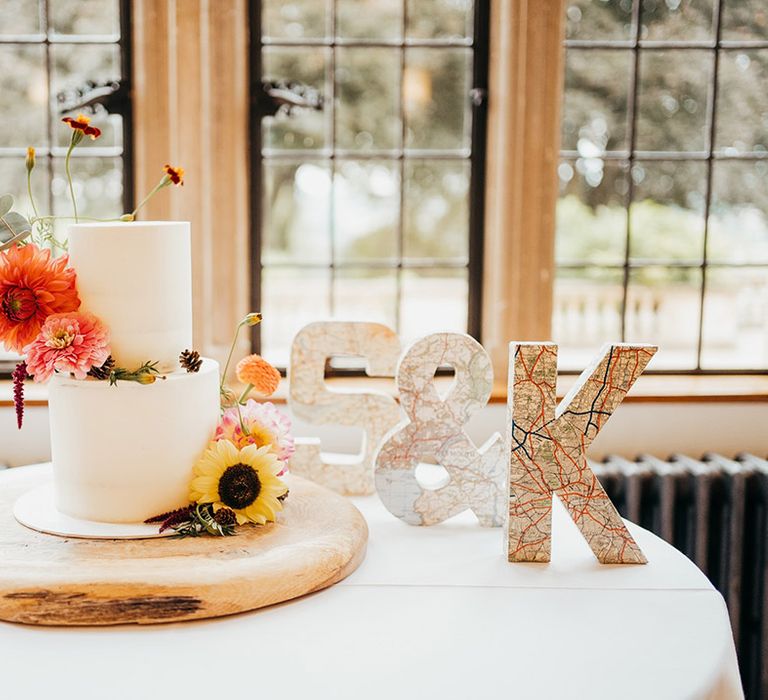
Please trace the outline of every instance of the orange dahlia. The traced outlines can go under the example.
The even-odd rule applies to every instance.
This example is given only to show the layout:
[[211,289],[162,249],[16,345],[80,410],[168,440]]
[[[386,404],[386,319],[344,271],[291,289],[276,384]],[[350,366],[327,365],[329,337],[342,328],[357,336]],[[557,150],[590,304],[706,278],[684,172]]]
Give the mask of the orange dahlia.
[[239,381],[245,384],[252,385],[256,391],[264,396],[271,396],[276,390],[280,381],[280,374],[278,370],[260,356],[256,354],[252,354],[241,360],[237,365],[236,372]]
[[50,250],[38,248],[34,243],[22,246],[14,246],[0,254],[0,340],[8,350],[19,352],[36,338],[48,316],[52,314],[77,310],[81,303],[75,286],[76,276],[74,269],[67,267],[68,256],[52,259]]

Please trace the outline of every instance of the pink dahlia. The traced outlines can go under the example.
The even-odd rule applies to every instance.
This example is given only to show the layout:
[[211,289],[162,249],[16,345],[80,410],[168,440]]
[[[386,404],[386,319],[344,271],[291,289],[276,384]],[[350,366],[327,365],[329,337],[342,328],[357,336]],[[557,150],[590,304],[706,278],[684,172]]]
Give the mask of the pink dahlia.
[[78,379],[84,379],[92,366],[101,366],[109,356],[109,332],[105,325],[94,315],[88,312],[75,312],[53,314],[47,317],[36,339],[24,348],[27,358],[27,370],[36,382],[46,382],[55,371],[70,372]]
[[238,410],[236,406],[227,409],[223,415],[215,436],[216,440],[226,439],[232,442],[239,449],[252,443],[260,447],[268,445],[279,460],[285,463],[293,454],[295,450],[294,439],[290,433],[291,425],[289,418],[282,413],[270,402],[262,403],[250,399]]

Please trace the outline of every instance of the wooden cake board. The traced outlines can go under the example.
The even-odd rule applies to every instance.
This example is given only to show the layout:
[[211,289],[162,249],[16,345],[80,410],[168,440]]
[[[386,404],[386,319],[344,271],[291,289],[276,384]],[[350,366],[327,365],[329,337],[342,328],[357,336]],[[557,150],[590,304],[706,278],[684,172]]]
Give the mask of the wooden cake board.
[[278,522],[263,526],[243,526],[233,537],[165,538],[134,540],[75,539],[43,534],[20,525],[13,516],[14,503],[22,494],[52,479],[50,466],[14,468],[0,473],[0,620],[41,625],[106,625],[128,623],[148,624],[210,618],[257,609],[326,588],[352,573],[364,558],[369,529],[362,515],[347,499],[321,486],[292,475],[285,477],[291,491]]

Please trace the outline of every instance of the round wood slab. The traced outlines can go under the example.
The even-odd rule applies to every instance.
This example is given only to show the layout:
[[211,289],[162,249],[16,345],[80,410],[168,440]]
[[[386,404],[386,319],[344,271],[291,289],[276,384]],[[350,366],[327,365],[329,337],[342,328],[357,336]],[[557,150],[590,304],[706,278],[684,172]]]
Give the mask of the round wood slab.
[[166,538],[142,540],[96,540],[70,539],[38,533],[19,524],[13,516],[13,504],[20,495],[52,478],[50,466],[18,468],[0,472],[0,620],[42,625],[105,625],[125,623],[149,624],[216,617],[255,609],[291,599],[330,586],[353,572],[364,558],[368,532],[364,518],[349,501],[327,489],[295,476],[285,477],[291,492],[279,521],[265,526],[243,526],[234,537]]

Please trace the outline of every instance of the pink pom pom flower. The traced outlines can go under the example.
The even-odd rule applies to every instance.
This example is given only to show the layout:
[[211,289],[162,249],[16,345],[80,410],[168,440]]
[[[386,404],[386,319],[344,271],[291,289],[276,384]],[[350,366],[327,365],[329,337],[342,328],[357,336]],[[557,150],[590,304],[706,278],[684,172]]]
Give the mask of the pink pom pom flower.
[[[252,444],[262,447],[268,445],[280,461],[286,463],[295,451],[294,439],[290,433],[291,427],[290,419],[281,412],[270,402],[261,403],[250,398],[239,410],[236,406],[227,409],[223,415],[215,436],[216,440],[228,439],[239,449],[247,445]],[[242,416],[242,426],[240,421]],[[284,468],[280,473],[284,473]]]
[[92,366],[101,366],[109,356],[109,333],[107,327],[94,315],[88,312],[56,313],[48,316],[35,340],[24,348],[27,358],[27,372],[34,376],[35,382],[46,382],[55,371],[73,373],[76,379],[84,379]]

